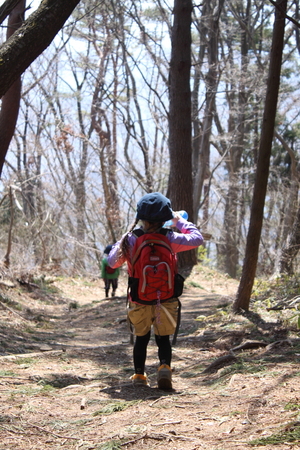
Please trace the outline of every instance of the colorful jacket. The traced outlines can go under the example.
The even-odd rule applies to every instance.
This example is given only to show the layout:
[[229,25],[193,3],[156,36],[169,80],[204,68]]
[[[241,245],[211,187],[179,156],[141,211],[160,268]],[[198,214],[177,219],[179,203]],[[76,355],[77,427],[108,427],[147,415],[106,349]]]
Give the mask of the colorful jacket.
[[106,272],[106,268],[109,264],[112,267],[108,262],[108,260],[107,255],[105,255],[102,260],[101,265],[101,277],[104,279],[115,279],[119,277],[120,269],[118,268],[116,268],[115,272],[111,274],[110,274]]
[[[176,253],[193,249],[199,247],[203,242],[203,238],[200,232],[194,224],[180,217],[177,222],[176,227],[182,232],[180,233],[171,230],[167,233],[167,237],[169,240],[173,251]],[[108,256],[108,262],[111,267],[116,268],[121,266],[125,262],[130,263],[121,252],[120,244],[122,240],[121,238],[119,241],[114,244],[110,253]],[[134,246],[134,244],[137,238],[134,234],[130,233],[129,232],[128,239],[129,246],[131,253]]]

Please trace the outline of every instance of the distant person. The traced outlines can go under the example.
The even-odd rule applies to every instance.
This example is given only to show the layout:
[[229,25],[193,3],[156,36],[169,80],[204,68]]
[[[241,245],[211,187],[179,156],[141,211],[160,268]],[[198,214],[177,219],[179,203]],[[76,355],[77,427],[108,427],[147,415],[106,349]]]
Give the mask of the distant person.
[[[133,328],[136,337],[133,352],[133,358],[135,373],[131,378],[134,385],[149,385],[148,379],[145,372],[145,364],[148,344],[150,339],[151,327],[154,327],[155,338],[158,349],[159,366],[157,377],[158,389],[172,389],[172,372],[171,367],[172,351],[170,337],[176,331],[179,303],[178,296],[182,294],[183,284],[183,279],[176,271],[176,253],[196,248],[203,243],[203,237],[195,225],[181,217],[178,213],[172,211],[170,200],[160,193],[156,192],[144,195],[137,204],[137,212],[135,222],[131,228],[113,247],[109,254],[108,259],[110,266],[116,268],[127,262],[129,277],[129,297],[128,318]],[[170,220],[181,233],[163,227],[165,223]],[[135,228],[140,219],[142,224],[141,228]]]
[[106,297],[109,297],[109,291],[111,287],[111,291],[112,289],[111,296],[113,297],[115,296],[118,285],[118,279],[120,271],[120,269],[118,268],[111,268],[108,262],[107,256],[112,248],[112,245],[107,245],[104,251],[104,253],[101,264],[101,276],[104,282],[105,294]]

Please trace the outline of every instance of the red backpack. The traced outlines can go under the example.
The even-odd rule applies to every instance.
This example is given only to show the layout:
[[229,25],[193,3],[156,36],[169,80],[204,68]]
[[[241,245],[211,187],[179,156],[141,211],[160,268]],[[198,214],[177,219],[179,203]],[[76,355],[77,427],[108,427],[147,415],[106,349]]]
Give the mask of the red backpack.
[[129,297],[131,301],[142,304],[154,304],[162,302],[181,295],[182,294],[184,278],[177,272],[177,259],[166,236],[169,230],[163,229],[156,233],[145,233],[140,229],[132,231],[137,237],[133,250],[131,261],[131,273],[129,279]]
[[106,273],[109,274],[114,274],[116,270],[117,269],[112,268],[108,265],[106,265],[105,270]]

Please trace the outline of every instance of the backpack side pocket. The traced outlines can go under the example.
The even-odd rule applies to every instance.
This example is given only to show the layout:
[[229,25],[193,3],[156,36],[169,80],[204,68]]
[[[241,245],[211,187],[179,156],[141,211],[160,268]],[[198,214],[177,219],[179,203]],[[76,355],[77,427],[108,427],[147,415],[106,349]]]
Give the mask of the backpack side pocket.
[[178,273],[177,273],[174,278],[174,297],[178,297],[182,295],[183,291],[184,283],[185,280],[183,276]]
[[138,294],[139,279],[138,278],[130,277],[128,279],[128,290],[132,301],[134,302],[138,302],[139,299]]

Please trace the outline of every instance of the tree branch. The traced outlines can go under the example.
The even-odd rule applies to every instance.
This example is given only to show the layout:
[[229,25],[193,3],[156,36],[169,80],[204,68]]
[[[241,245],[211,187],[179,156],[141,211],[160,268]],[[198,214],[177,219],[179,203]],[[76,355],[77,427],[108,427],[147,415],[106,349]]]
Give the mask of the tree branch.
[[[296,27],[300,29],[300,23],[298,22],[290,16],[289,15],[285,13],[285,17],[295,25]],[[282,8],[280,6],[277,2],[273,0],[269,0],[272,5],[276,8],[277,8],[282,11]]]
[[44,0],[36,11],[30,15],[30,16],[13,36],[2,45],[0,49],[0,97],[3,96],[14,82],[29,66],[50,44],[58,32],[62,27],[80,1],[81,0]]
[[0,8],[0,24],[8,17],[20,0],[6,0]]

